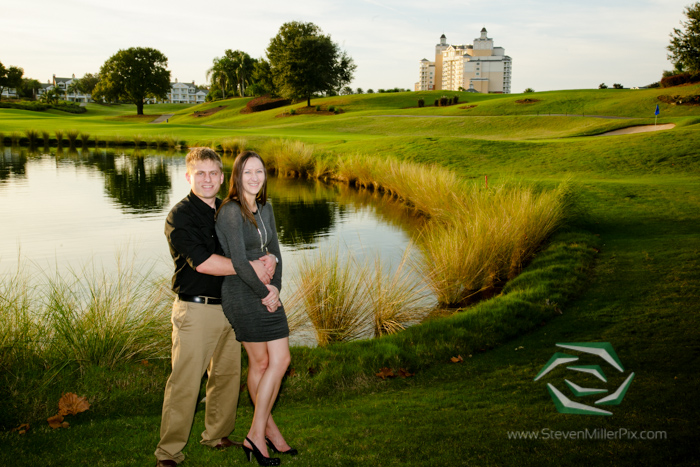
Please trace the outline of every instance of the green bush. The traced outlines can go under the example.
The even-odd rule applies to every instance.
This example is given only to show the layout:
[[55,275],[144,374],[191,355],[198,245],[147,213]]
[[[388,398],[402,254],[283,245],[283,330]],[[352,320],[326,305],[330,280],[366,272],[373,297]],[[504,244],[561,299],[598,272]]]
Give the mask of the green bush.
[[418,101],[418,107],[424,107],[425,103],[424,99],[422,98],[421,97]]
[[332,105],[328,107],[328,111],[331,112],[335,112],[335,106],[332,106]]

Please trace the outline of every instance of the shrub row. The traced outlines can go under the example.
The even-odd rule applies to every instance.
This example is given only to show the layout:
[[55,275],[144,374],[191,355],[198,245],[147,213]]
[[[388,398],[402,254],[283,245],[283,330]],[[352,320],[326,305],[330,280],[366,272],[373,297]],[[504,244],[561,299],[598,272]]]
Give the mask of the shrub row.
[[671,87],[680,85],[684,84],[695,83],[700,82],[700,73],[685,73],[676,75],[664,77],[660,82],[661,87]]
[[276,98],[272,98],[269,96],[263,96],[253,99],[246,104],[246,108],[251,112],[255,112],[272,109],[280,107],[289,105],[292,103],[290,99]]
[[56,104],[48,104],[36,101],[22,101],[18,102],[0,102],[0,108],[10,108],[33,111],[44,111],[52,108],[66,112],[78,114],[81,113],[85,113],[87,109],[77,104],[69,102],[63,102]]

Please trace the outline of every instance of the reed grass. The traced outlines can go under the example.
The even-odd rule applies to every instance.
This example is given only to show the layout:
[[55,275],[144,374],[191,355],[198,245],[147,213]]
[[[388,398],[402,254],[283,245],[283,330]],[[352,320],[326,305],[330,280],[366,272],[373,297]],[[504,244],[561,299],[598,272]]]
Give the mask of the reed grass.
[[418,323],[427,313],[429,308],[426,293],[426,286],[421,283],[410,267],[410,258],[413,250],[410,245],[406,249],[394,273],[387,273],[378,254],[374,258],[374,274],[367,274],[365,278],[366,296],[369,302],[371,312],[374,336],[378,337],[396,333],[405,329],[409,326]]
[[48,146],[50,143],[50,136],[49,132],[46,131],[42,131],[42,139],[44,146]]
[[34,146],[38,143],[39,133],[37,130],[29,129],[24,132],[30,146]]
[[16,271],[3,277],[0,283],[0,367],[5,371],[10,372],[41,354],[45,341],[46,329],[40,325],[41,321],[36,311],[31,306],[36,296],[36,290],[27,271],[20,262]]
[[114,135],[116,136],[112,137],[111,141],[106,142],[107,147],[108,146],[109,146],[111,142],[111,146],[116,147],[123,146],[125,142],[125,137],[124,137],[120,135]]
[[324,346],[337,342],[344,342],[357,339],[368,334],[370,311],[362,280],[367,274],[366,268],[357,266],[351,256],[343,261],[339,258],[339,248],[319,253],[313,258],[306,254],[302,259],[296,280],[298,289],[302,290],[302,301],[309,320],[314,328],[319,346]]
[[246,138],[227,138],[221,141],[221,146],[223,150],[224,154],[228,154],[237,155],[245,150],[248,143]]
[[91,136],[87,133],[81,132],[79,136],[80,140],[81,140],[81,144],[83,148],[87,148],[89,143],[90,137]]
[[413,267],[430,283],[430,287],[440,303],[449,306],[462,306],[474,295],[501,285],[508,279],[514,277],[542,243],[565,222],[572,212],[574,196],[570,184],[563,182],[554,190],[544,190],[538,187],[511,180],[487,187],[477,183],[468,183],[446,168],[435,165],[427,166],[390,157],[380,158],[359,154],[343,157],[332,157],[314,153],[313,147],[302,143],[278,140],[266,144],[263,148],[269,167],[281,176],[333,179],[358,187],[383,192],[406,203],[430,220],[419,234],[417,243],[422,253],[422,259],[412,262]]
[[144,140],[143,136],[141,134],[137,134],[133,136],[132,137],[135,147],[140,147],[142,144]]
[[11,144],[13,145],[17,145],[19,142],[21,138],[21,134],[19,132],[15,131],[13,132],[12,132],[10,136]]
[[57,140],[57,145],[60,149],[61,148],[63,144],[63,140],[64,134],[63,130],[58,130],[58,129],[54,131],[55,136]]
[[304,143],[299,141],[281,140],[271,140],[264,143],[262,151],[267,162],[268,167],[272,168],[279,176],[292,177],[308,177],[313,171],[315,159],[313,146]]
[[117,272],[97,271],[94,267],[85,267],[79,271],[55,276],[49,280],[45,321],[52,331],[52,344],[50,350],[54,359],[64,362],[74,362],[82,366],[95,365],[110,368],[121,362],[136,359],[165,358],[170,348],[170,328],[168,319],[172,302],[172,295],[164,284],[154,284],[148,278],[148,271],[143,275],[120,260],[117,265]]
[[79,131],[74,129],[72,129],[66,131],[66,136],[69,141],[69,144],[71,148],[75,147],[75,144],[79,136]]

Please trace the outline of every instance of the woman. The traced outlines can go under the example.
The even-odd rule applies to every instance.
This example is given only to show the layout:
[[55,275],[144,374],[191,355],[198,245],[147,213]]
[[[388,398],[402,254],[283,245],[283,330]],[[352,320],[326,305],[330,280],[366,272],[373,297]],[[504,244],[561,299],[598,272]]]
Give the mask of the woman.
[[[280,458],[270,458],[267,451],[267,444],[273,451],[293,455],[298,451],[289,447],[271,416],[271,410],[276,398],[284,375],[290,362],[290,356],[288,340],[289,330],[285,313],[278,296],[281,286],[282,264],[273,210],[267,199],[267,179],[264,163],[258,153],[247,151],[238,155],[235,160],[228,193],[217,214],[216,231],[226,256],[230,257],[237,275],[225,277],[222,289],[222,303],[224,312],[234,328],[237,339],[243,343],[249,358],[248,389],[255,407],[253,421],[243,445],[244,451],[250,462],[253,454],[259,465],[270,466],[280,464]],[[279,262],[270,284],[265,286],[258,278],[249,261],[270,253],[275,255]]]

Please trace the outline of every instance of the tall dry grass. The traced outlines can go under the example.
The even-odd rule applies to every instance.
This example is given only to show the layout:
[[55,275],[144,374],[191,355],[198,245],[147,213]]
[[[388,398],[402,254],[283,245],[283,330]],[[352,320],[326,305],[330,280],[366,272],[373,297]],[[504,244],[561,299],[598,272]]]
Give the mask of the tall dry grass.
[[261,151],[268,167],[275,171],[279,176],[288,177],[307,177],[314,172],[313,168],[315,163],[314,150],[313,146],[298,141],[280,140],[270,140],[265,143]]
[[418,323],[427,314],[429,301],[426,292],[426,287],[410,267],[410,258],[412,254],[412,249],[410,245],[404,252],[396,270],[392,273],[385,270],[385,266],[378,255],[375,256],[373,274],[366,274],[365,279],[366,296],[372,320],[373,333],[375,337],[396,333],[411,325]]
[[64,131],[62,130],[55,130],[54,133],[57,140],[57,145],[60,149],[62,147],[63,143]]
[[34,146],[38,143],[39,136],[39,132],[37,130],[29,129],[24,131],[26,137],[27,137],[29,145],[33,147]]
[[75,129],[71,129],[66,131],[66,136],[69,141],[70,148],[74,148],[77,140],[79,136],[80,131]]
[[67,273],[57,273],[53,276],[30,276],[23,270],[2,277],[0,284],[0,361],[4,367],[17,369],[33,357],[52,367],[61,367],[75,362],[82,367],[93,364],[111,368],[119,363],[135,359],[166,358],[170,347],[170,313],[173,297],[164,280],[156,284],[149,278],[151,271],[135,269],[132,262],[119,257],[116,272],[100,270],[93,266],[84,266],[81,270]]
[[231,154],[235,156],[239,154],[245,150],[248,143],[245,138],[227,138],[221,141],[221,146],[223,150],[224,154]]
[[319,347],[333,343],[354,340],[368,334],[370,313],[362,280],[367,273],[366,268],[356,267],[352,257],[340,259],[338,248],[319,253],[313,257],[306,255],[302,258],[298,276],[295,280],[300,301],[315,331]]
[[0,282],[0,367],[4,371],[8,371],[41,354],[45,347],[47,330],[41,323],[40,310],[35,309],[33,305],[37,295],[35,286],[27,270],[20,264],[16,271],[3,276]]
[[347,184],[383,192],[404,202],[430,219],[419,235],[417,243],[423,254],[421,260],[412,263],[419,274],[426,278],[440,303],[452,306],[462,304],[478,292],[492,288],[515,276],[540,245],[558,228],[564,223],[572,211],[573,191],[569,183],[563,183],[553,190],[543,190],[535,186],[516,181],[505,181],[489,187],[468,183],[446,168],[403,161],[393,157],[378,158],[360,154],[332,157],[315,154],[312,147],[303,143],[278,140],[265,145],[263,151],[269,166],[281,176],[299,176],[338,180]]

